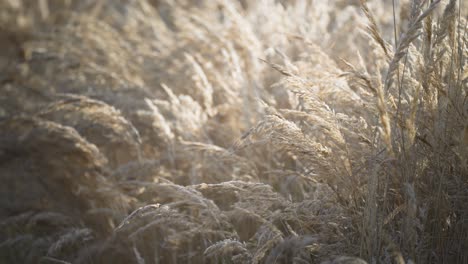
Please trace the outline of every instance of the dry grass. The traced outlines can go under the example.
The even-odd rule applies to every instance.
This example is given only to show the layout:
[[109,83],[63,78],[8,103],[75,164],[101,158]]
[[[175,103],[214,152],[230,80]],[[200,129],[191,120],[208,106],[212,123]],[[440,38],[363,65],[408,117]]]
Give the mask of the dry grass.
[[468,69],[467,4],[460,0],[422,1],[266,0],[262,1],[222,0],[61,1],[57,0],[0,0],[0,263],[337,263],[468,263],[468,229]]

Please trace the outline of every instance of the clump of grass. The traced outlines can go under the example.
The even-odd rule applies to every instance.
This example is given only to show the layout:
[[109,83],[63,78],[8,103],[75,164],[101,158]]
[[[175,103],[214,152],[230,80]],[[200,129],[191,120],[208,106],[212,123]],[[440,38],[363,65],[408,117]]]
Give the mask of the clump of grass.
[[140,1],[47,1],[0,0],[0,57],[0,262],[30,263],[358,263],[466,263],[468,256],[463,249],[468,247],[466,219],[467,176],[467,79],[466,60],[468,53],[466,6],[460,1],[343,1],[269,0],[257,2],[237,1],[144,0]]
[[38,114],[42,118],[47,119],[63,125],[75,128],[87,141],[96,145],[99,149],[106,157],[109,162],[109,167],[115,167],[120,164],[124,164],[134,160],[139,160],[140,156],[140,146],[141,140],[138,132],[132,124],[128,121],[114,108],[102,102],[84,97],[69,95],[64,96],[69,98],[54,103]]

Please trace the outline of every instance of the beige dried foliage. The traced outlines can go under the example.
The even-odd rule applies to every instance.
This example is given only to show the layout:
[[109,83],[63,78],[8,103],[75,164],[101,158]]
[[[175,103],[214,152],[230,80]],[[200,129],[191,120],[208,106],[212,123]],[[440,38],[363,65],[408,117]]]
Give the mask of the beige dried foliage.
[[0,201],[0,263],[366,263],[466,263],[467,233],[467,77],[468,37],[466,33],[467,4],[459,0],[434,1],[246,0],[140,0],[58,1],[0,0]]
[[140,146],[141,140],[138,132],[133,125],[122,116],[120,112],[113,107],[99,101],[83,97],[69,95],[67,99],[62,100],[52,104],[38,114],[39,117],[67,126],[73,127],[82,136],[91,143],[95,144],[106,157],[110,163],[110,167],[115,167],[121,164],[124,164],[132,160],[136,160],[140,159]]

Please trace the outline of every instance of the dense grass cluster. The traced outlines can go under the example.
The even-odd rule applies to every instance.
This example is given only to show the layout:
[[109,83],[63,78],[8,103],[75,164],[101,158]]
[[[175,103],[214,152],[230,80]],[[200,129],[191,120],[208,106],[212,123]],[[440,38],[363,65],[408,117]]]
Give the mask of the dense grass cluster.
[[467,3],[460,0],[353,1],[349,0],[97,0],[0,0],[0,263],[330,263],[468,263],[468,62]]

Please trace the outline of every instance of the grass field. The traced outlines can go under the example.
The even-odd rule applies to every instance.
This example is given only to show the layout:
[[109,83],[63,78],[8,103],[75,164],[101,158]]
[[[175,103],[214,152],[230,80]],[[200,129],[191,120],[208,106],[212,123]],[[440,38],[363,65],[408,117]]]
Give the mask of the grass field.
[[381,263],[468,263],[468,2],[460,0],[115,0],[0,0],[0,263],[139,263],[268,263],[376,264]]

